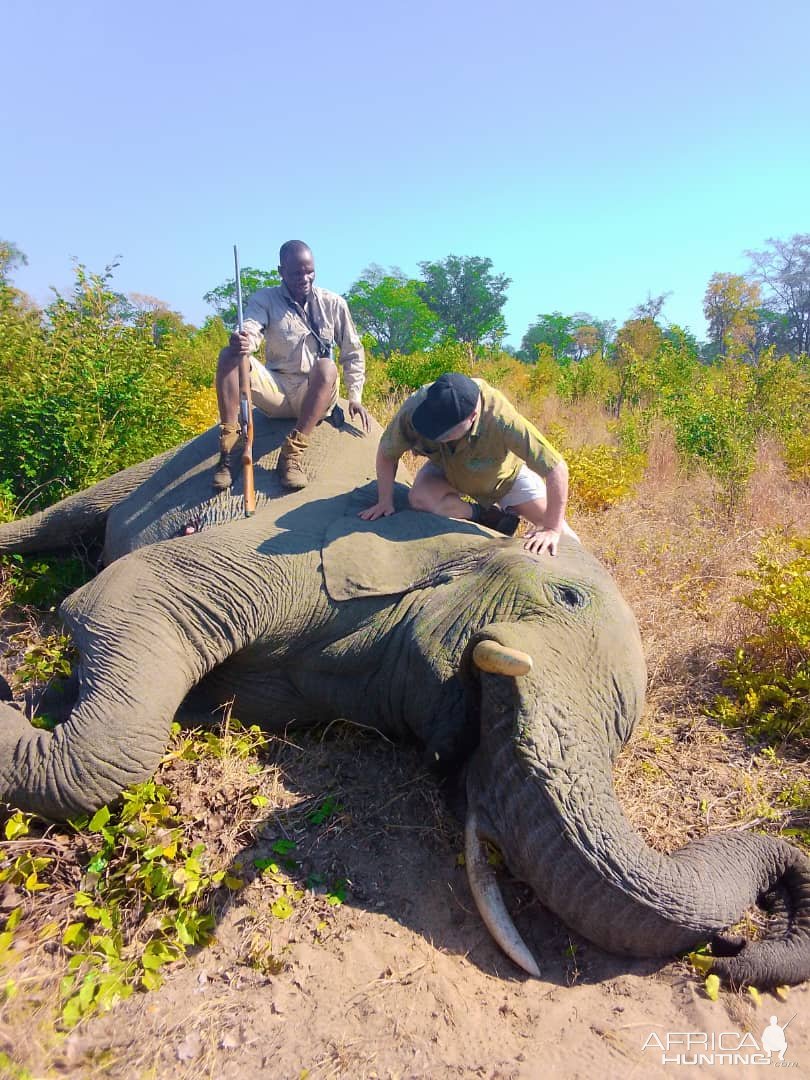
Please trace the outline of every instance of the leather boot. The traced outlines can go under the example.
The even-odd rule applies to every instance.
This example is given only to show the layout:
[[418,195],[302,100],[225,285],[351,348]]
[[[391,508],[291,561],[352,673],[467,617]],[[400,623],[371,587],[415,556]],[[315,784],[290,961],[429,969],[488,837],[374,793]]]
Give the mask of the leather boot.
[[513,536],[517,529],[520,521],[518,516],[495,505],[485,508],[475,503],[472,520],[506,536]]
[[233,474],[238,466],[238,450],[241,440],[240,425],[224,423],[220,425],[220,458],[212,480],[214,491],[222,491],[230,487],[233,482]]
[[302,460],[304,452],[309,444],[309,437],[294,429],[285,440],[280,453],[278,464],[278,471],[281,484],[286,488],[293,490],[301,489],[308,484],[308,478],[302,467]]

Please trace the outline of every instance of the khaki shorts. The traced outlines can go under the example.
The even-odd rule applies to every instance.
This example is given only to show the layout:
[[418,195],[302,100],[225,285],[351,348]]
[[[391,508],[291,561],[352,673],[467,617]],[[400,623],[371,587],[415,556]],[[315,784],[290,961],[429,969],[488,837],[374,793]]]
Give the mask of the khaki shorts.
[[[272,372],[262,363],[251,360],[251,393],[253,405],[270,418],[298,418],[309,384],[309,373],[288,373]],[[328,415],[338,400],[338,380],[336,380],[332,398],[324,415]]]
[[528,501],[540,500],[545,502],[546,496],[546,484],[542,477],[523,464],[511,489],[499,499],[498,504],[502,509],[517,506]]
[[[541,500],[545,503],[546,495],[546,489],[545,480],[527,466],[523,464],[518,473],[512,488],[498,500],[497,505],[504,509],[517,506],[529,501]],[[420,471],[426,474],[440,478],[449,483],[441,467],[432,462],[427,462]]]

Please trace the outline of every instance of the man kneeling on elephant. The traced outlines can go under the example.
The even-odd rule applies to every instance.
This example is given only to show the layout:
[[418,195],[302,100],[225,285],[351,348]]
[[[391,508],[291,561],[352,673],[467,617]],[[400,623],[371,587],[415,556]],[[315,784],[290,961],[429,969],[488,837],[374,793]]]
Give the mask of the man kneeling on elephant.
[[300,489],[309,482],[300,462],[315,425],[328,415],[339,425],[343,416],[337,406],[338,375],[333,356],[334,343],[340,348],[340,361],[344,370],[350,417],[359,419],[365,431],[369,430],[369,415],[361,403],[365,371],[364,352],[345,300],[341,296],[314,286],[315,268],[311,249],[301,241],[287,241],[279,252],[281,285],[257,290],[247,301],[243,329],[231,335],[229,343],[220,353],[216,377],[216,388],[221,422],[219,463],[213,477],[214,490],[224,490],[232,484],[240,437],[238,418],[240,397],[238,372],[242,355],[251,355],[264,338],[265,364],[251,358],[250,375],[252,403],[269,417],[298,419],[296,427],[288,436],[280,452],[278,467],[281,484],[288,489]]
[[[529,552],[556,554],[561,533],[578,539],[564,520],[568,486],[568,471],[565,461],[537,429],[513,407],[504,395],[484,381],[449,372],[408,397],[381,437],[376,461],[378,502],[359,516],[370,521],[394,514],[393,491],[398,460],[407,450],[430,459],[418,472],[409,494],[410,507],[453,518],[471,520],[512,536],[523,516],[532,526],[524,537],[524,546]],[[473,497],[474,503],[461,498],[462,494]]]

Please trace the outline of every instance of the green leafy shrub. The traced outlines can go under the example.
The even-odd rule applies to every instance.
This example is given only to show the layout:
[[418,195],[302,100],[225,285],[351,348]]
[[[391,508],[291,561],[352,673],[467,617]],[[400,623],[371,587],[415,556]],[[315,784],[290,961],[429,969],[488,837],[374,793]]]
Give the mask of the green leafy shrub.
[[13,520],[15,515],[15,505],[11,484],[4,480],[0,482],[0,524]]
[[26,512],[48,504],[121,469],[167,449],[194,433],[184,421],[188,401],[207,366],[213,376],[213,360],[205,361],[223,335],[216,327],[205,331],[196,346],[186,328],[160,335],[144,320],[127,321],[120,296],[110,289],[111,268],[98,276],[78,267],[73,293],[57,297],[40,318],[18,311],[10,300],[8,287],[0,287],[0,481],[13,499],[26,499]]
[[563,401],[574,402],[587,398],[591,398],[601,403],[607,401],[618,393],[618,377],[615,369],[609,366],[599,354],[594,353],[577,362],[570,362],[560,367],[556,385],[557,392]]
[[15,679],[22,686],[38,683],[46,683],[55,678],[62,678],[70,675],[74,661],[77,657],[77,651],[70,637],[60,633],[45,636],[27,648],[23,659],[15,673]]
[[754,736],[775,739],[793,735],[810,736],[810,536],[789,539],[771,538],[755,556],[755,569],[742,575],[754,584],[751,591],[737,598],[738,602],[754,614],[758,624],[725,665],[725,685],[734,692],[734,697],[718,696],[710,713],[725,723],[744,726]]
[[707,369],[705,376],[695,384],[690,392],[669,399],[664,405],[664,414],[673,422],[678,450],[685,456],[699,459],[720,482],[726,507],[731,510],[738,504],[755,465],[755,441],[762,424],[756,410],[755,384],[750,369],[739,362],[727,360],[716,368]]
[[14,555],[0,556],[0,576],[11,588],[13,601],[20,605],[30,606],[42,611],[53,610],[70,593],[88,581],[95,571],[81,559],[76,557],[46,559],[39,556]]
[[810,401],[810,357],[803,355],[795,359],[786,355],[776,357],[775,351],[772,347],[761,355],[753,372],[756,395],[755,403],[763,428],[775,432],[787,445],[790,440],[797,440],[797,446],[803,442],[805,450],[804,457],[807,464],[807,448],[810,441],[810,411],[807,406]]
[[595,511],[602,510],[614,504],[634,490],[644,473],[645,459],[644,454],[625,451],[604,445],[584,447],[566,452],[565,457],[569,467],[570,481],[570,503],[576,509]]
[[400,388],[412,391],[425,384],[433,381],[445,372],[454,371],[469,375],[473,374],[469,351],[460,343],[443,343],[428,351],[404,355],[395,352],[386,364],[387,376],[393,389]]
[[786,433],[783,437],[785,461],[791,479],[801,482],[810,481],[810,431],[794,430]]

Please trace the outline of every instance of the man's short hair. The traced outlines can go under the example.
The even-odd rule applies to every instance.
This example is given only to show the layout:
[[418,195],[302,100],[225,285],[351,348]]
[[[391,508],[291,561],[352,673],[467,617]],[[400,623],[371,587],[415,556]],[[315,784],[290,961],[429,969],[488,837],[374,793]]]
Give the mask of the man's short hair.
[[296,255],[306,252],[311,254],[311,250],[307,244],[299,240],[291,240],[282,244],[279,253],[279,264],[283,264],[288,259]]

